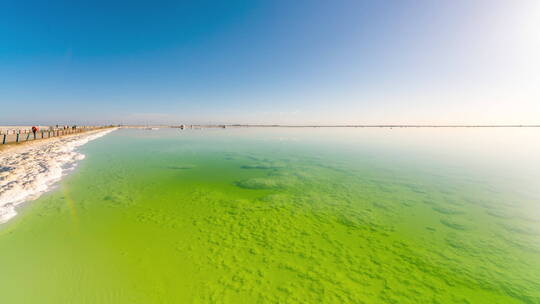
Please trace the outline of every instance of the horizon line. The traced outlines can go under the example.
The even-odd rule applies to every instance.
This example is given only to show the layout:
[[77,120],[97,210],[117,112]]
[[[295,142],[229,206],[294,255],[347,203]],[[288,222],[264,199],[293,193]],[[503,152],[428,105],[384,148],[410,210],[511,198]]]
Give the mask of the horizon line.
[[[280,124],[186,124],[180,124],[178,125],[165,125],[171,127],[189,126],[204,127],[280,127],[321,127],[319,128],[328,127],[326,128],[338,127],[373,128],[415,128],[427,127],[434,128],[474,128],[472,127],[483,128],[493,127],[500,128],[535,128],[540,127],[540,124],[454,124],[440,124],[442,125],[434,124],[350,124],[340,125],[336,124],[318,125],[310,124],[302,125]],[[138,125],[125,125],[128,126],[140,126]]]

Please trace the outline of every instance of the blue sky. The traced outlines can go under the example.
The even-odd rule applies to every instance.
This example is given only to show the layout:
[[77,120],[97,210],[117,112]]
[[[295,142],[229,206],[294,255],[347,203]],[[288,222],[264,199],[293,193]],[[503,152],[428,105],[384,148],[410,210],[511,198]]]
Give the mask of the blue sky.
[[24,123],[174,123],[370,123],[540,123],[540,1],[469,0],[447,1],[304,1],[19,1],[0,1],[0,125]]

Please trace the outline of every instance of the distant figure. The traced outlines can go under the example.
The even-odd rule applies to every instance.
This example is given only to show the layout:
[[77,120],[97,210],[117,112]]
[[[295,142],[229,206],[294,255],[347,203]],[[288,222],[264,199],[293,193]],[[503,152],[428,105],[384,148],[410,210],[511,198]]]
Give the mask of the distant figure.
[[34,137],[35,140],[36,138],[36,132],[38,131],[38,127],[34,126],[33,125],[31,129]]
[[75,124],[74,126],[73,124],[72,129],[75,130],[77,126]]

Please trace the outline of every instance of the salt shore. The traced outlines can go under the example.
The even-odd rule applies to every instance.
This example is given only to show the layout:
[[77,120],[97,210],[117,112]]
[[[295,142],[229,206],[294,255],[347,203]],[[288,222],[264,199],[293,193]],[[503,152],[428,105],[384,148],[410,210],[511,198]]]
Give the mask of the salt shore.
[[86,156],[76,151],[76,148],[90,141],[103,136],[116,129],[107,129],[105,130],[93,131],[81,134],[50,139],[8,149],[0,152],[0,224],[4,223],[16,215],[16,207],[23,202],[37,198],[76,166],[77,162]]

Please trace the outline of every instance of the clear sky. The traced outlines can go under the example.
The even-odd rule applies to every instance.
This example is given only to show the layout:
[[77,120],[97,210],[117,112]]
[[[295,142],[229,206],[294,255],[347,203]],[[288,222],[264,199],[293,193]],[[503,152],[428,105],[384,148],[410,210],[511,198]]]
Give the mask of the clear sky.
[[0,124],[55,123],[173,123],[401,123],[540,123],[540,0],[367,1],[285,0],[249,1],[54,1],[1,0],[0,5]]

